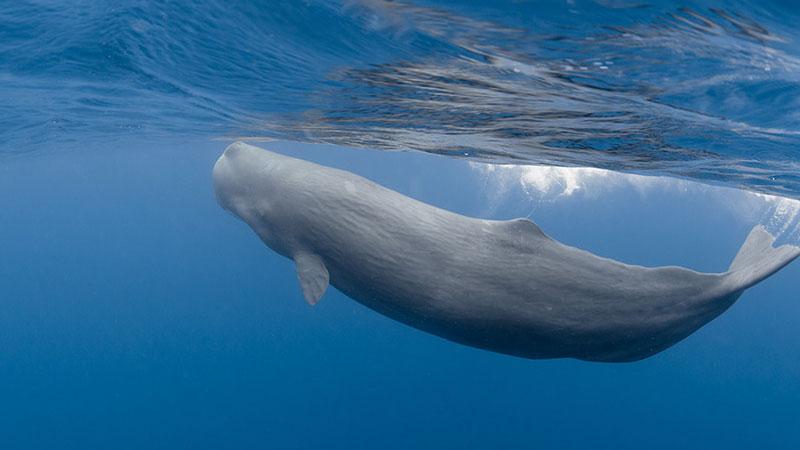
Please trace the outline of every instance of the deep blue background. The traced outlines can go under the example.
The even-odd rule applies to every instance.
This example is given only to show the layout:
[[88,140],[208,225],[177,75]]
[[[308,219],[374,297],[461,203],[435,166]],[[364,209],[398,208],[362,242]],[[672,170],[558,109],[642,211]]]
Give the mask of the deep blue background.
[[[215,205],[209,172],[226,143],[173,141],[109,147],[96,145],[5,161],[0,168],[0,287],[0,447],[5,448],[526,448],[792,448],[799,445],[800,309],[797,292],[800,265],[796,263],[746,293],[732,309],[682,343],[648,360],[630,364],[599,364],[569,360],[529,361],[464,347],[401,325],[366,309],[331,288],[314,309],[303,302],[292,263],[265,248],[250,229]],[[749,212],[736,209],[750,195],[663,179],[644,191],[603,182],[555,201],[530,202],[517,183],[500,195],[483,172],[463,161],[419,154],[373,152],[276,142],[272,149],[353,170],[409,195],[458,212],[502,218],[528,214],[557,240],[628,262],[652,265],[679,264],[706,271],[724,271],[752,225]]]

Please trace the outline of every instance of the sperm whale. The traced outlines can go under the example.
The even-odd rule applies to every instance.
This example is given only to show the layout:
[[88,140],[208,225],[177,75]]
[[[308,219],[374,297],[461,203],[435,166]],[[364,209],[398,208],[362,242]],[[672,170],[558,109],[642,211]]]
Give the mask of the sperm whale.
[[800,248],[788,245],[773,247],[774,239],[761,225],[753,228],[726,273],[708,274],[674,266],[651,268],[626,264],[559,243],[528,219],[501,221],[470,218],[417,201],[352,173],[275,153],[248,144],[234,143],[227,148],[213,168],[214,191],[219,205],[249,225],[269,248],[294,261],[303,296],[311,306],[318,302],[330,284],[353,299],[382,314],[416,328],[465,345],[526,358],[574,358],[592,361],[625,362],[643,359],[669,348],[727,310],[746,290],[781,269],[800,255]]

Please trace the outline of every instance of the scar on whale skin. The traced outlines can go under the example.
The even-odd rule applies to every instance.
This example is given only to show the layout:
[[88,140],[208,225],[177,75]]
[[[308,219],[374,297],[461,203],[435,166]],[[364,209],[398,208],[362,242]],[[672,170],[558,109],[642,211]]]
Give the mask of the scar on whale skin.
[[626,264],[559,243],[526,218],[503,221],[470,218],[417,201],[347,171],[330,168],[241,143],[233,143],[218,160],[213,171],[214,190],[219,204],[251,227],[268,247],[295,262],[304,299],[312,306],[318,302],[330,284],[358,302],[397,321],[462,344],[525,358],[574,358],[593,361],[624,362],[647,358],[677,343],[728,309],[745,290],[775,273],[800,255],[800,248],[788,245],[773,248],[774,238],[760,225],[752,230],[726,273],[707,274],[676,266],[650,268]]

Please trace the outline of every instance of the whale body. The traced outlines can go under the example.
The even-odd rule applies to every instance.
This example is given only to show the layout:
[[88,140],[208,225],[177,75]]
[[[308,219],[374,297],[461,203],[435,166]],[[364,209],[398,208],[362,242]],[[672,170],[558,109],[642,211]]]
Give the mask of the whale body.
[[304,299],[312,306],[319,301],[330,284],[353,299],[382,314],[419,329],[468,346],[532,359],[568,357],[591,361],[624,362],[647,358],[677,343],[728,309],[746,289],[770,276],[800,255],[800,248],[788,245],[773,248],[774,238],[760,225],[752,230],[726,273],[706,274],[675,266],[652,268],[626,264],[559,243],[528,219],[501,221],[470,218],[417,201],[347,171],[327,167],[235,142],[219,158],[212,173],[217,203],[250,226],[268,247],[295,262]]

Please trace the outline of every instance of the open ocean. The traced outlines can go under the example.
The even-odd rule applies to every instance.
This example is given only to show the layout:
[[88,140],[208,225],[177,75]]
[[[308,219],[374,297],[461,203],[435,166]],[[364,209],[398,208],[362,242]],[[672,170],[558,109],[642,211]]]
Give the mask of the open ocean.
[[384,317],[331,288],[313,309],[303,300],[294,263],[265,247],[252,231],[217,205],[211,179],[213,164],[231,142],[241,141],[356,173],[413,198],[468,216],[492,219],[530,218],[558,241],[627,263],[648,266],[678,265],[704,272],[724,272],[752,227],[761,223],[783,244],[800,244],[800,4],[792,1],[468,0],[61,1],[1,1],[0,11],[0,449],[800,449],[800,261],[748,290],[730,310],[672,348],[640,362],[613,364],[564,359],[527,360],[459,345]]

